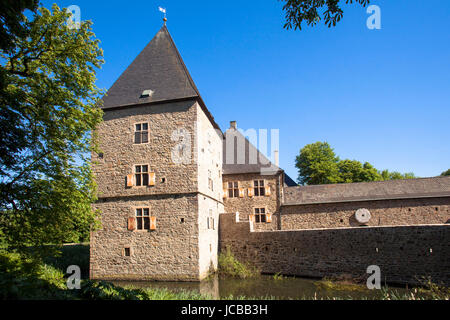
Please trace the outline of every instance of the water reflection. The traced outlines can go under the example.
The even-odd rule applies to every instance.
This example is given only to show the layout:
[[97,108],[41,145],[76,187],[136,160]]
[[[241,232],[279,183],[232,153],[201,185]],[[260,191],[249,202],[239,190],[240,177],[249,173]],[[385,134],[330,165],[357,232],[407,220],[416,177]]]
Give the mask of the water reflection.
[[[281,279],[274,279],[273,276],[264,275],[257,278],[249,279],[220,278],[216,277],[200,282],[136,282],[116,281],[115,284],[122,286],[130,286],[140,288],[165,288],[174,291],[183,290],[194,291],[211,297],[215,299],[225,298],[230,296],[237,297],[241,296],[258,298],[263,297],[273,297],[277,299],[289,299],[338,298],[347,299],[376,298],[380,296],[380,290],[369,290],[363,286],[356,288],[347,288],[331,289],[321,285],[317,280],[301,278],[285,277]],[[406,289],[399,288],[389,289],[398,293],[407,293]]]

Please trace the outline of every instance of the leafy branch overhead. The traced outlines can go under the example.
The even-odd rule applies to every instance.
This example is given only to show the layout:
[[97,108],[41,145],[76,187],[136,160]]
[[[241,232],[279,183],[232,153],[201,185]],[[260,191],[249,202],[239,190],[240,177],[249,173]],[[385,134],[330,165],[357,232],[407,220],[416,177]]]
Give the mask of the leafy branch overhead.
[[329,27],[334,26],[343,18],[343,11],[341,7],[342,3],[349,4],[358,3],[365,7],[370,3],[370,0],[281,0],[282,2],[286,2],[283,7],[285,14],[286,21],[284,28],[288,29],[301,30],[302,28],[302,23],[305,22],[309,26],[315,26],[319,21],[324,20],[325,25]]

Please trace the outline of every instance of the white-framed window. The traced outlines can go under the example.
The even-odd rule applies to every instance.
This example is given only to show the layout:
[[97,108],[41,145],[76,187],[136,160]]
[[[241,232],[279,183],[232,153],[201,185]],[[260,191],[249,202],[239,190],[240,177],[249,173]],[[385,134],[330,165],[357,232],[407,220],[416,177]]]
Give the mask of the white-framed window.
[[267,222],[266,215],[266,209],[264,208],[254,208],[255,219],[255,223],[265,223]]
[[254,196],[265,196],[265,181],[263,180],[254,180]]
[[134,143],[137,144],[144,144],[149,142],[149,125],[146,121],[146,123],[139,123],[135,124]]
[[207,229],[211,230],[215,230],[215,219],[213,217],[213,210],[211,209],[209,209],[209,216],[207,218]]
[[211,170],[208,170],[208,188],[212,191],[214,191],[214,185],[212,177],[212,173]]
[[228,182],[228,198],[235,198],[239,197],[239,183],[237,182]]
[[135,165],[134,170],[135,168],[135,186],[139,187],[140,186],[148,186],[149,184],[149,166],[147,165]]
[[150,230],[150,208],[136,208],[136,230]]

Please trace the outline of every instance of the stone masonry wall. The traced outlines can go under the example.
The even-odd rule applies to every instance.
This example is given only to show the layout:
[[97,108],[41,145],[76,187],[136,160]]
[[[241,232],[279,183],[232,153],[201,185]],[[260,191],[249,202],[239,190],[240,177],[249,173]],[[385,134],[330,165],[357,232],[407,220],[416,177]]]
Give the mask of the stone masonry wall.
[[246,222],[236,223],[234,214],[225,214],[220,216],[220,250],[225,250],[228,246],[238,260],[249,262],[260,269],[264,273],[303,276],[313,277],[336,276],[345,274],[357,277],[369,277],[366,273],[367,267],[371,265],[377,265],[381,268],[382,280],[391,283],[416,283],[416,277],[431,276],[433,281],[450,285],[450,277],[448,271],[450,267],[450,225],[429,225],[381,227],[370,227],[308,230],[274,231],[250,232],[250,224]]
[[281,230],[309,229],[322,228],[340,228],[360,226],[354,216],[356,211],[360,208],[365,208],[369,210],[371,214],[371,219],[366,225],[371,226],[407,225],[430,224],[442,224],[447,223],[450,219],[450,197],[443,197],[439,198],[405,199],[349,202],[281,206]]
[[[255,224],[255,230],[278,230],[279,200],[280,202],[278,195],[280,191],[279,180],[279,175],[271,176],[250,173],[248,174],[243,174],[223,175],[223,183],[224,189],[228,186],[228,182],[239,182],[239,188],[246,188],[244,198],[231,198],[227,197],[224,199],[225,213],[234,213],[239,212],[241,221],[248,221],[248,215],[254,213],[254,208],[265,208],[267,213],[272,213],[273,215],[272,223],[261,223]],[[247,193],[247,188],[253,188],[254,184],[254,180],[260,180],[265,179],[265,185],[269,185],[271,190],[271,195],[269,196],[249,197]]]
[[[91,279],[168,280],[200,280],[208,275],[209,268],[217,268],[218,237],[217,232],[219,212],[223,212],[221,174],[218,169],[222,167],[222,138],[218,135],[207,135],[206,131],[213,126],[196,101],[185,101],[165,104],[108,110],[104,113],[104,121],[97,130],[99,136],[102,155],[92,154],[93,160],[97,162],[93,167],[98,189],[99,200],[94,206],[100,213],[102,228],[91,234]],[[127,227],[128,218],[134,217],[136,208],[150,208],[150,215],[156,218],[157,229],[153,231],[129,231]],[[149,172],[155,172],[155,186],[126,187],[126,176],[133,173],[134,165],[149,165]],[[149,144],[134,144],[134,127],[136,123],[149,123]],[[173,153],[184,140],[188,158],[181,162],[174,161]],[[204,163],[198,160],[202,151],[205,147],[209,147],[211,163]],[[208,189],[208,170],[216,187],[215,191]],[[207,222],[210,214],[216,225],[214,229],[208,229]],[[131,249],[131,256],[125,256],[125,248]]]
[[[95,232],[91,240],[90,270],[92,279],[115,280],[199,280],[198,221],[198,197],[195,193],[190,195],[164,196],[150,196],[113,199],[97,203],[94,208],[102,210],[101,218],[102,228]],[[156,216],[157,229],[153,231],[129,231],[127,227],[128,217],[134,217],[136,207],[150,207],[150,216]],[[124,253],[125,246],[131,249],[131,257],[126,257]]]
[[197,103],[197,149],[198,176],[199,200],[199,236],[198,240],[199,252],[199,266],[200,278],[206,277],[209,272],[217,269],[218,257],[218,232],[219,214],[223,213],[222,182],[222,133],[216,131],[203,111]]
[[[151,194],[188,193],[198,191],[198,168],[195,160],[195,129],[197,118],[197,103],[193,101],[186,101],[166,104],[133,107],[106,111],[104,115],[104,121],[97,129],[100,148],[103,154],[102,158],[94,153],[91,158],[98,163],[93,165],[93,170],[98,187],[98,198],[122,196],[147,195]],[[172,151],[181,141],[172,141],[172,133],[183,127],[191,136],[191,150],[185,150],[192,160],[188,163],[177,164],[173,162]],[[135,165],[144,165],[149,164],[149,170],[155,172],[156,186],[126,188],[126,176],[134,173],[133,169]],[[135,123],[149,122],[149,144],[134,144],[134,129]],[[161,179],[166,178],[164,183]]]

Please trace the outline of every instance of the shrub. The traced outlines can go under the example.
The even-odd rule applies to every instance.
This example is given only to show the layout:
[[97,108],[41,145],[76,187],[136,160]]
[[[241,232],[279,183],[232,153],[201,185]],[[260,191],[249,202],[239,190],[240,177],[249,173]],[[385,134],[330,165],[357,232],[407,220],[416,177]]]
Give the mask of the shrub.
[[227,276],[240,278],[244,279],[245,278],[249,278],[259,276],[260,272],[256,268],[249,265],[250,264],[245,264],[237,260],[231,252],[230,248],[228,246],[225,253],[220,253],[219,258],[219,275],[223,276]]

